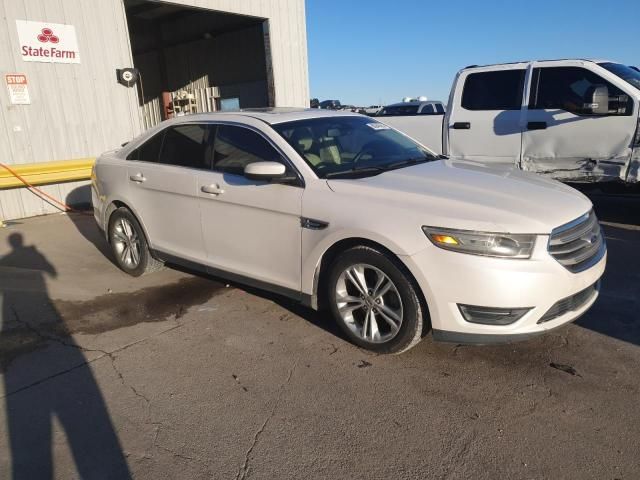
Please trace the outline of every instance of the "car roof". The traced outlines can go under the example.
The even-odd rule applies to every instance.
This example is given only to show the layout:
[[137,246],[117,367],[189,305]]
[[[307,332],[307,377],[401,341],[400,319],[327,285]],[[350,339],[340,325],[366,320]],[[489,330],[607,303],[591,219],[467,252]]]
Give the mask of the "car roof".
[[244,109],[231,111],[194,114],[174,118],[172,123],[224,120],[226,116],[243,117],[248,117],[260,120],[270,125],[299,120],[303,120],[315,118],[346,116],[361,116],[354,112],[330,110],[278,107],[266,108]]

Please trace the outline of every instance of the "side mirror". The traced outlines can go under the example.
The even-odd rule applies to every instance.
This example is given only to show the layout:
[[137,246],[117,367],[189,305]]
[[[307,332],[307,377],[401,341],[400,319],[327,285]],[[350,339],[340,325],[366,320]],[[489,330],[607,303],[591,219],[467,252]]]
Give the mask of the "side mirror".
[[279,162],[269,161],[260,161],[247,164],[244,169],[244,176],[249,179],[267,181],[284,177],[286,170],[285,165]]
[[595,85],[588,88],[585,95],[587,102],[584,106],[585,113],[597,115],[605,115],[609,113],[609,94],[608,87],[604,85]]

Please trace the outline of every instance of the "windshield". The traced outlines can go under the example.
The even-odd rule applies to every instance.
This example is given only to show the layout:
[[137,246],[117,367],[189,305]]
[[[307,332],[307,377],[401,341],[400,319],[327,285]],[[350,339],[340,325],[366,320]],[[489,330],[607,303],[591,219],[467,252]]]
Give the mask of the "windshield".
[[640,72],[629,67],[621,64],[608,62],[599,63],[599,65],[622,79],[631,85],[640,90]]
[[277,124],[273,127],[300,155],[311,167],[320,178],[350,178],[374,175],[386,170],[402,167],[439,158],[407,137],[385,125],[370,118],[355,116],[317,118]]

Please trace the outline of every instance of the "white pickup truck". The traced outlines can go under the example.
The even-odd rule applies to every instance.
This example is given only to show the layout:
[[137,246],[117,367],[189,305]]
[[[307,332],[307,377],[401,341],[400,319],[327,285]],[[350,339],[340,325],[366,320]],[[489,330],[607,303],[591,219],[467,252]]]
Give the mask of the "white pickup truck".
[[563,181],[578,182],[594,182],[617,181],[636,183],[640,181],[640,71],[612,61],[570,60],[532,61],[486,66],[470,66],[459,71],[455,77],[445,116],[407,116],[383,117],[379,119],[419,141],[438,153],[488,164],[507,164]]

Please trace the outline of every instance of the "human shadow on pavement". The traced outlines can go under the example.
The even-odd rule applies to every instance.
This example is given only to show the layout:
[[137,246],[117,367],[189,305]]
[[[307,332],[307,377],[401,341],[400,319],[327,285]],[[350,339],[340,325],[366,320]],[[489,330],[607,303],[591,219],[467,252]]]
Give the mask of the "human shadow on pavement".
[[[131,479],[130,472],[103,397],[82,350],[76,343],[48,294],[45,276],[56,277],[56,269],[35,246],[25,246],[22,234],[14,233],[7,237],[12,251],[0,258],[0,270],[12,274],[2,278],[14,278],[15,282],[1,281],[0,292],[2,303],[0,341],[0,366],[5,386],[6,413],[14,479],[45,479],[54,477],[53,454],[53,422],[55,418],[64,431],[80,478],[86,479],[101,478]],[[45,379],[25,385],[25,377],[34,366],[29,363],[29,358],[16,359],[26,352],[20,348],[26,343],[34,344],[37,348],[57,346],[49,357],[52,363],[60,363],[62,369]]]

